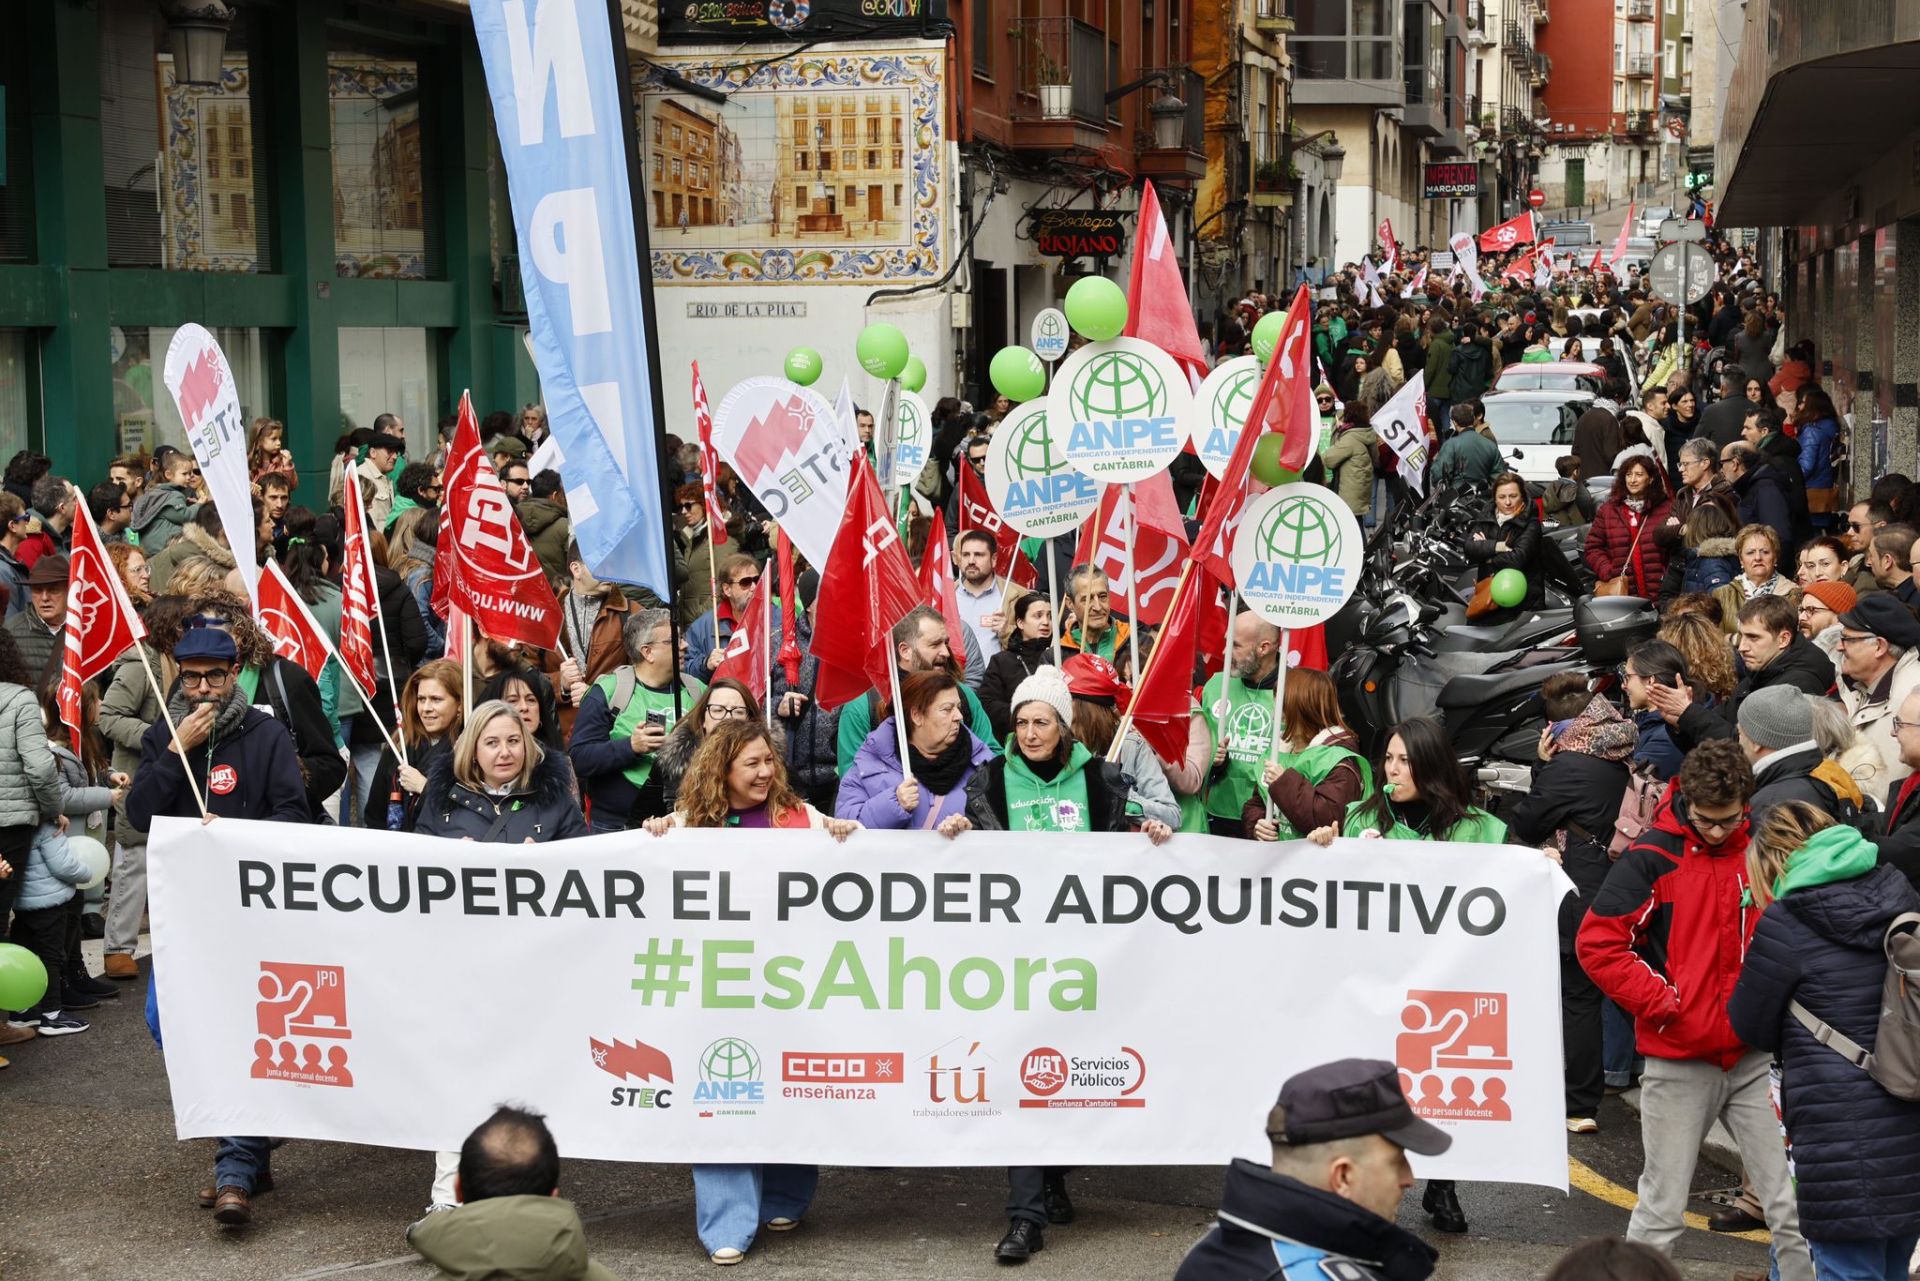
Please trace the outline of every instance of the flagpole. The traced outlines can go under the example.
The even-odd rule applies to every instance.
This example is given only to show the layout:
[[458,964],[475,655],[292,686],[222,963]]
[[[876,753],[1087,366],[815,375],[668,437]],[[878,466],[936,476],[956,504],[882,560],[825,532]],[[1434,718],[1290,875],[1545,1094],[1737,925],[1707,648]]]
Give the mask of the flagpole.
[[1050,609],[1052,616],[1052,648],[1055,667],[1062,666],[1061,630],[1063,622],[1058,586],[1056,579],[1057,559],[1054,554],[1050,539],[1042,539],[1042,548],[1047,564],[1047,575]]
[[1129,642],[1130,676],[1137,680],[1139,671],[1138,641],[1140,625],[1140,606],[1142,587],[1139,580],[1135,547],[1136,528],[1138,513],[1134,484],[1128,483],[1124,488],[1127,505],[1127,517],[1124,552],[1129,586]]
[[[351,487],[359,518],[363,557],[365,564],[369,596],[369,622],[379,614],[377,578],[371,550],[370,532],[362,493],[357,480]],[[399,729],[400,690],[395,678],[390,643],[382,617],[378,628],[396,722],[395,729]],[[411,765],[405,750],[403,736],[386,736],[402,765]],[[367,696],[368,710],[377,724],[381,723],[371,693]]]
[[[773,581],[770,576],[763,584],[766,588],[765,596],[763,640],[762,646],[765,651],[765,679],[763,703],[764,718],[770,731],[773,727],[774,714],[773,693],[773,655],[774,647],[772,643],[773,597]],[[763,574],[769,574],[772,568],[771,564],[761,570]]]
[[[1270,764],[1278,760],[1284,730],[1283,707],[1288,665],[1290,630],[1284,626],[1279,629],[1279,643],[1268,759]],[[1263,783],[1262,790],[1267,816],[1270,820],[1274,817],[1276,806],[1270,790]]]
[[[1138,696],[1144,688],[1148,674],[1153,670],[1164,647],[1157,642],[1149,653],[1146,671],[1139,673],[1133,683],[1135,695],[1119,722],[1106,757],[1107,762],[1118,763],[1126,735],[1131,728],[1134,710],[1139,700]],[[1180,606],[1195,560],[1190,557],[1183,565],[1166,617],[1172,620]]]
[[181,741],[178,729],[168,705],[168,693],[159,683],[152,667],[144,642],[136,640],[134,646],[148,680],[150,689],[155,691],[161,714],[168,728],[174,745],[180,757],[188,784],[203,820],[211,818],[199,786],[193,776],[191,764],[187,756],[187,750]]
[[908,753],[908,735],[906,727],[906,713],[902,702],[897,657],[888,664],[893,719],[896,726],[896,735],[901,764],[902,780],[904,784],[913,782]]

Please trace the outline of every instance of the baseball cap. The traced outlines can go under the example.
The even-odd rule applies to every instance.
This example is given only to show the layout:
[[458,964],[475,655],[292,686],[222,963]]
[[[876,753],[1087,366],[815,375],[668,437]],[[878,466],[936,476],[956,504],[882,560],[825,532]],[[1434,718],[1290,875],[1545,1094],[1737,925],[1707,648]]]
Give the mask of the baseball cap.
[[1285,1135],[1271,1137],[1296,1146],[1376,1134],[1417,1155],[1436,1156],[1448,1151],[1452,1137],[1430,1123],[1416,1117],[1402,1089],[1396,1067],[1387,1061],[1349,1058],[1310,1068],[1288,1079],[1281,1088],[1278,1103],[1285,1113]]

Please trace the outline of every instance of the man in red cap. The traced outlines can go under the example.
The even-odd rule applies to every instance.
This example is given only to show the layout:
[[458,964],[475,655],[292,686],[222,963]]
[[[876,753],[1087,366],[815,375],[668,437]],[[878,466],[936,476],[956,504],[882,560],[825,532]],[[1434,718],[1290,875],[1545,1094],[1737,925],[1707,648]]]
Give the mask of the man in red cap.
[[1816,645],[1835,662],[1837,673],[1839,640],[1843,630],[1839,621],[1839,616],[1854,609],[1858,598],[1853,586],[1841,581],[1814,581],[1804,585],[1798,611],[1798,623],[1801,634]]

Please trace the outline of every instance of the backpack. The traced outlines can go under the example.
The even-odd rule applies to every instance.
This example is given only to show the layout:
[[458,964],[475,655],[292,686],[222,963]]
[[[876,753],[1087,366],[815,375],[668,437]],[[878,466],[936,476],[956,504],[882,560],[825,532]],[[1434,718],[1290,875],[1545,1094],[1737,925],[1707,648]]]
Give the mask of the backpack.
[[1885,933],[1882,946],[1888,961],[1874,1051],[1868,1051],[1815,1016],[1797,1000],[1790,1002],[1789,1013],[1820,1042],[1869,1074],[1890,1096],[1907,1101],[1920,1101],[1920,913],[1908,912],[1893,918]]
[[1629,780],[1614,825],[1613,836],[1608,846],[1609,857],[1616,860],[1648,830],[1666,786],[1659,780],[1650,766],[1636,765],[1631,768]]
[[[624,664],[613,671],[614,682],[608,701],[612,720],[617,722],[634,695],[637,685],[637,675],[632,664]],[[697,700],[703,688],[690,676],[681,671],[678,675],[683,689],[690,700]]]

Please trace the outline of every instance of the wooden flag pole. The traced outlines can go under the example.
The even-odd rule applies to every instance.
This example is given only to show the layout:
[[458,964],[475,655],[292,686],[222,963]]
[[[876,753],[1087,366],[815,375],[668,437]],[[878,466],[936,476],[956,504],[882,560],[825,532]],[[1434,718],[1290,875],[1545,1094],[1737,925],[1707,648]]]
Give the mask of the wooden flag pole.
[[889,655],[889,680],[892,703],[893,718],[896,724],[896,735],[900,757],[903,782],[913,782],[908,753],[908,735],[906,727],[906,715],[902,700],[896,655]]
[[[1290,630],[1282,626],[1279,630],[1279,645],[1277,659],[1268,762],[1272,763],[1278,760],[1284,732],[1283,707],[1287,673],[1290,638]],[[1276,806],[1270,791],[1263,781],[1261,787],[1267,816],[1270,820],[1275,816]]]
[[1141,586],[1138,575],[1136,552],[1136,529],[1138,513],[1134,484],[1128,483],[1124,488],[1127,507],[1127,517],[1124,552],[1128,582],[1130,678],[1137,680],[1140,669],[1138,647]]
[[175,748],[180,757],[189,787],[204,821],[211,817],[199,786],[192,773],[192,766],[169,707],[169,692],[160,686],[148,656],[144,642],[136,640],[134,646],[149,682],[149,687],[155,691],[163,718],[169,730]]
[[760,571],[769,577],[763,582],[765,596],[763,642],[765,669],[765,680],[763,702],[764,717],[770,731],[773,727],[774,716],[773,683],[774,651],[772,626],[773,622],[773,579],[771,575],[773,565],[772,561]]
[[[410,767],[400,728],[400,689],[396,681],[389,640],[382,617],[378,630],[396,721],[394,735],[387,735],[382,725],[382,733],[402,764]],[[369,626],[379,616],[378,583],[372,553],[369,528],[363,495],[357,481],[351,486],[358,511],[369,594]],[[363,691],[367,696],[368,712],[379,725],[380,719],[374,706],[373,692]]]
[[[1131,727],[1134,709],[1138,703],[1138,696],[1145,686],[1147,676],[1153,671],[1164,647],[1157,642],[1149,653],[1145,670],[1133,684],[1135,696],[1126,712],[1120,719],[1106,758],[1111,763],[1118,762],[1125,738]],[[1172,620],[1181,604],[1195,561],[1190,557],[1183,566],[1166,617]],[[1161,638],[1165,638],[1164,627]]]

